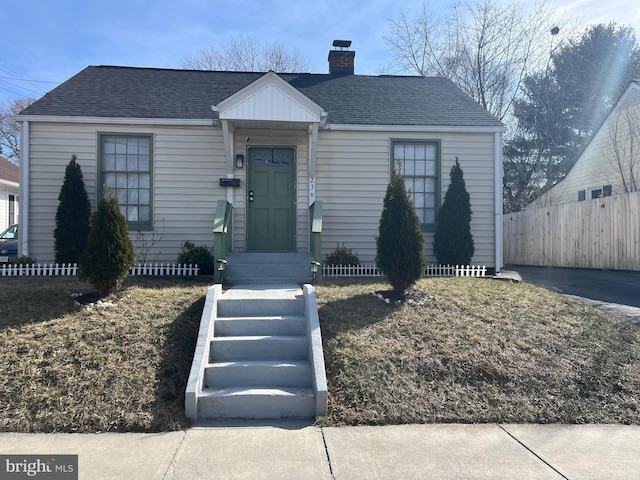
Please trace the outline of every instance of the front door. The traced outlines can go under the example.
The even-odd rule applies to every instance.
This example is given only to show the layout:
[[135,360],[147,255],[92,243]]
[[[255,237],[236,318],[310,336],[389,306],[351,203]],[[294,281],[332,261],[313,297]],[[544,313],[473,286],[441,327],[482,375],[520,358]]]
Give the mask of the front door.
[[262,251],[294,251],[295,215],[295,150],[291,148],[257,147],[248,147],[247,214],[247,250]]

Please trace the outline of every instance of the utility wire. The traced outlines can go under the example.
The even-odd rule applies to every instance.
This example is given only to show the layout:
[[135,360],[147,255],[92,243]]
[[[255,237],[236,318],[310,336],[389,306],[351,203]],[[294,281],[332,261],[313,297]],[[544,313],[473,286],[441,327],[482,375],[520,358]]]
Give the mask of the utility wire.
[[[4,64],[0,62],[0,68],[6,72],[16,76],[20,80],[28,83],[34,87],[40,90],[40,93],[33,90],[28,89],[24,87],[19,87],[37,94],[43,94],[47,92],[39,86],[29,80],[26,79],[16,72]],[[6,82],[9,83],[11,82]]]

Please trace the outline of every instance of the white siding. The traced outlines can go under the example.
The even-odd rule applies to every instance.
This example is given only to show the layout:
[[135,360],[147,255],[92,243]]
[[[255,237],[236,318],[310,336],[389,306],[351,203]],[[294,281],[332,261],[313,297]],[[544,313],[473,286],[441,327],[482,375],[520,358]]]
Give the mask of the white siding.
[[0,183],[0,232],[4,230],[10,226],[11,222],[9,218],[9,195],[14,195],[16,203],[15,204],[15,216],[18,217],[18,197],[19,193],[18,189],[1,182]]
[[[214,214],[217,200],[226,198],[226,191],[218,185],[218,179],[225,176],[224,147],[220,130],[209,127],[161,127],[42,123],[32,122],[30,132],[30,174],[29,255],[40,261],[54,261],[53,234],[59,192],[63,181],[65,168],[74,153],[82,169],[89,198],[95,208],[98,192],[96,188],[98,144],[98,133],[105,132],[128,134],[153,134],[154,145],[153,158],[153,212],[156,235],[162,235],[162,241],[147,255],[147,260],[175,261],[183,243],[188,240],[198,245],[202,244],[212,246],[213,241],[212,230]],[[138,232],[130,232],[135,247]],[[148,239],[152,232],[145,232]]]
[[[440,134],[426,133],[399,134],[395,132],[368,132],[322,131],[319,136],[318,153],[317,199],[324,202],[323,229],[323,253],[328,254],[339,244],[353,250],[363,262],[373,262],[376,254],[376,239],[383,200],[389,180],[390,168],[390,143],[392,139],[431,140],[441,141],[441,194],[443,199],[449,183],[449,172],[457,156],[463,169],[467,189],[470,194],[473,214],[471,227],[475,245],[474,263],[495,267],[494,172],[494,134],[444,133]],[[428,231],[425,235],[425,254],[429,263],[435,263],[432,244],[433,234]]]
[[[640,138],[640,103],[632,103],[637,101],[640,96],[632,97],[628,94],[621,101],[625,106],[618,106],[607,119],[563,180],[529,205],[527,209],[574,202],[578,202],[578,191],[586,190],[587,198],[589,189],[608,185],[612,185],[612,195],[625,193],[617,159],[614,153],[614,144],[624,152],[635,151],[635,157],[634,174],[636,179],[640,179],[640,162],[638,158],[638,150]],[[629,166],[627,160],[623,159],[622,163],[627,171],[627,179]],[[629,93],[638,93],[638,87],[634,87]],[[632,135],[635,145],[631,144]],[[630,123],[633,125],[630,132]]]
[[[212,246],[212,226],[217,200],[227,199],[227,189],[219,186],[219,179],[226,176],[225,152],[221,129],[212,127],[128,126],[42,123],[31,122],[30,147],[30,255],[41,261],[53,261],[53,234],[58,197],[66,166],[73,153],[77,155],[92,204],[96,203],[97,155],[98,133],[153,134],[154,203],[153,212],[156,235],[162,233],[162,240],[146,259],[156,261],[175,261],[184,240]],[[475,245],[474,263],[495,267],[494,184],[494,133],[413,133],[322,130],[318,134],[316,198],[324,203],[323,253],[328,254],[340,243],[357,253],[363,263],[375,260],[378,226],[390,171],[390,140],[395,139],[432,140],[441,141],[441,195],[445,194],[449,181],[449,172],[457,156],[463,169],[473,211],[472,229]],[[293,146],[296,150],[296,249],[301,252],[309,251],[308,135],[306,130],[237,129],[235,133],[234,153],[246,153],[246,138],[250,137],[249,145],[276,146]],[[241,187],[232,189],[233,204],[233,250],[244,251],[246,244],[246,167],[233,172],[241,182]],[[435,262],[432,246],[432,233],[426,233],[425,252],[429,263]],[[135,245],[137,232],[130,232]]]

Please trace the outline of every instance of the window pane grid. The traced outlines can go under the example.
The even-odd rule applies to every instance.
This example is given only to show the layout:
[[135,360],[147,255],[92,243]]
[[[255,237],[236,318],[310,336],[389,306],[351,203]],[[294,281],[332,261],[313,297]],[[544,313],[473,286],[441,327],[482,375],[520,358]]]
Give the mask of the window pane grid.
[[102,168],[103,182],[106,187],[114,192],[122,212],[128,222],[149,223],[151,219],[151,196],[150,192],[151,184],[151,177],[150,138],[124,138],[105,136],[102,140]]
[[421,224],[435,224],[437,168],[437,146],[431,143],[417,142],[394,142],[393,149],[393,160],[398,172],[403,176],[406,188],[413,203]]

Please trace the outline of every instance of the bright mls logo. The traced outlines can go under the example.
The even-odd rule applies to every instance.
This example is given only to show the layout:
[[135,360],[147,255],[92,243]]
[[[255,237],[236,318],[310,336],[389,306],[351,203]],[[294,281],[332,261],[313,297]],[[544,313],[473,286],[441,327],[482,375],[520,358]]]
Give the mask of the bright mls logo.
[[43,455],[0,455],[0,478],[9,480],[26,479],[69,480],[78,480],[78,455],[55,455],[51,456]]

